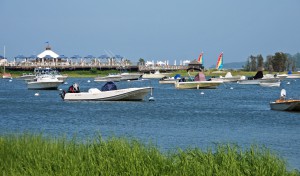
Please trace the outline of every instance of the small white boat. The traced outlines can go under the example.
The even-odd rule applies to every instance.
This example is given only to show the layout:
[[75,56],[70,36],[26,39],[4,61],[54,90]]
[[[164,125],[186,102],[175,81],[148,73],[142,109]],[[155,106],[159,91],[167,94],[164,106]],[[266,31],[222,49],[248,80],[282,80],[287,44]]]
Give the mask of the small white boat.
[[282,82],[278,81],[276,82],[260,82],[259,85],[263,87],[280,87],[281,83]]
[[270,106],[271,110],[289,111],[300,111],[300,100],[294,100],[292,99],[286,100],[286,92],[284,88],[283,90],[282,88],[281,93],[280,99],[279,99],[274,102],[270,102]]
[[181,76],[182,75],[178,74],[173,77],[164,77],[160,79],[159,78],[159,83],[162,84],[173,84],[177,82],[175,81],[179,81],[181,78]]
[[128,72],[120,74],[121,76],[121,81],[132,80],[137,80],[143,75],[140,73],[126,73]]
[[100,90],[96,88],[91,88],[86,92],[80,92],[78,87],[78,91],[71,91],[75,89],[70,87],[68,92],[64,92],[60,94],[63,100],[68,101],[139,101],[143,100],[146,95],[152,90],[152,87],[129,88],[123,89],[117,89],[114,83],[112,82],[107,82]]
[[122,76],[118,74],[110,74],[108,75],[103,77],[99,76],[94,79],[95,82],[108,82],[110,81],[115,82],[119,82],[121,80]]
[[254,77],[251,77],[247,78],[243,76],[244,77],[240,77],[242,78],[236,82],[239,84],[252,84],[259,85],[261,83],[275,83],[285,78],[284,76],[278,77],[273,75],[271,76],[268,74],[264,76],[263,73],[263,71],[258,71]]
[[158,70],[153,73],[150,72],[149,74],[144,74],[143,73],[142,78],[151,79],[160,79],[164,77],[168,76],[172,73],[160,73],[160,71]]
[[44,75],[35,76],[37,77],[34,80],[27,82],[27,87],[28,89],[49,90],[53,90],[57,89],[59,85],[63,84],[63,80],[58,80],[55,76],[51,75],[44,74]]

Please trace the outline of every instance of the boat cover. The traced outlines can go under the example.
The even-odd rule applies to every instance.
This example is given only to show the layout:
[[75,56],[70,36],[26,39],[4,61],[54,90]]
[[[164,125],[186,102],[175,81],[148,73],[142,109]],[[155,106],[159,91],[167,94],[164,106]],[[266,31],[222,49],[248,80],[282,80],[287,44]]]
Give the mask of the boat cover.
[[107,82],[103,87],[102,85],[101,91],[108,91],[113,90],[117,90],[117,86],[112,82]]
[[254,79],[258,79],[263,78],[263,72],[262,71],[258,71],[254,77],[252,78]]
[[174,79],[180,78],[182,76],[180,74],[176,74],[174,77]]

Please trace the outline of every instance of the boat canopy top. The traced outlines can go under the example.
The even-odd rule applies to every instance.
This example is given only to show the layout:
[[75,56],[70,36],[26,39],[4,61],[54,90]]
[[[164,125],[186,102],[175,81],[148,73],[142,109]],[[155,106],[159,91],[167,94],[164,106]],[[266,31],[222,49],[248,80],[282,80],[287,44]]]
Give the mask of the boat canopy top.
[[107,82],[103,87],[102,85],[101,91],[108,91],[113,90],[117,90],[117,86],[112,82]]

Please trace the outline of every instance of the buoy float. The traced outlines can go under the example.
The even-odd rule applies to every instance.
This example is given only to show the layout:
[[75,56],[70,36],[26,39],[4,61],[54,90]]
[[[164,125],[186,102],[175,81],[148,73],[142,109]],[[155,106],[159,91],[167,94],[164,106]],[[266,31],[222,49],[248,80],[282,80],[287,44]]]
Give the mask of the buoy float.
[[151,96],[149,99],[149,101],[155,101],[154,97]]
[[205,93],[203,92],[199,93],[202,95]]
[[290,83],[291,82],[287,82],[288,86]]
[[89,83],[90,83],[90,80],[86,81]]
[[233,89],[233,87],[230,87],[230,89]]
[[39,93],[38,92],[33,95],[38,96],[39,96]]

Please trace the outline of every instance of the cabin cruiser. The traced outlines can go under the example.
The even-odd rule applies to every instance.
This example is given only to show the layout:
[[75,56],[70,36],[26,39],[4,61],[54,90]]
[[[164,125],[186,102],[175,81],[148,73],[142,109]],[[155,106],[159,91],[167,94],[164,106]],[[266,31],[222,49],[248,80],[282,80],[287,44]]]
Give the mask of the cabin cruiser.
[[300,111],[300,100],[298,100],[290,99],[286,100],[286,91],[287,90],[283,89],[282,88],[280,98],[274,102],[270,102],[270,108],[273,110],[290,111]]
[[152,91],[152,87],[127,88],[123,89],[117,89],[117,86],[112,82],[107,82],[100,90],[97,88],[91,88],[86,92],[80,92],[79,87],[76,83],[69,87],[69,89],[66,93],[64,90],[61,94],[62,99],[66,101],[139,101],[143,100],[146,95],[151,91]]
[[36,78],[28,82],[27,81],[27,85],[28,89],[48,90],[53,90],[57,89],[59,85],[63,84],[63,80],[58,80],[55,76],[47,74],[42,74],[44,75],[37,75]]

